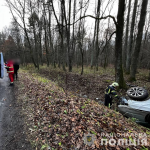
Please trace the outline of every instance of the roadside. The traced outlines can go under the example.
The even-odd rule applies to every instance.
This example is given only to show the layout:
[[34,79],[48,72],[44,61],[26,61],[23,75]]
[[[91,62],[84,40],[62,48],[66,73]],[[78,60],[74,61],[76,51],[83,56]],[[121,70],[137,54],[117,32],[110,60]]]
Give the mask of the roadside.
[[[24,130],[24,117],[21,112],[21,110],[22,106],[21,101],[17,101],[15,94],[19,94],[18,93],[14,93],[17,91],[16,86],[12,87],[9,86],[9,80],[7,76],[7,75],[2,79],[0,79],[0,120],[0,150],[31,150],[31,148],[30,144],[27,140],[26,134]],[[17,84],[17,83],[18,82],[14,83]]]
[[[140,149],[144,147],[140,146],[112,146],[108,145],[106,146],[100,144],[102,138],[101,133],[137,133],[147,133],[148,143],[150,142],[150,130],[144,127],[138,125],[130,119],[127,119],[117,112],[109,109],[103,106],[98,104],[98,103],[87,98],[80,98],[77,96],[58,86],[59,84],[48,79],[39,74],[34,73],[30,73],[26,70],[22,70],[20,73],[21,80],[18,85],[20,90],[20,94],[23,99],[23,108],[25,113],[27,117],[26,124],[27,124],[28,136],[32,144],[35,149],[61,149],[76,149],[74,148],[83,149],[112,149],[117,150],[132,148]],[[90,147],[84,144],[83,138],[85,133],[91,133],[95,135],[97,139],[94,145]],[[116,141],[119,138],[115,137]],[[130,136],[126,138],[131,138]]]

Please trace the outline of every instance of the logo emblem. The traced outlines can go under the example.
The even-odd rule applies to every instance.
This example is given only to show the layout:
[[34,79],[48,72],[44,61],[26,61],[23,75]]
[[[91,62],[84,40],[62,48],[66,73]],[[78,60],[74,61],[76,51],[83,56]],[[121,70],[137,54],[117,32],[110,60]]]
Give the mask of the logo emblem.
[[87,136],[87,142],[91,142],[92,140],[92,136]]
[[96,136],[93,134],[87,133],[89,134],[84,134],[83,141],[84,139],[84,144],[85,144],[89,146],[93,145],[96,139]]

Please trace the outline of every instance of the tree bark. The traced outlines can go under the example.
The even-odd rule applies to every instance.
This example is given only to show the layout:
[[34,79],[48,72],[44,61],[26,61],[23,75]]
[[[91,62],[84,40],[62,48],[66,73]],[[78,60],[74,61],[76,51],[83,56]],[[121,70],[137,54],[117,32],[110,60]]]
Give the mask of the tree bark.
[[62,0],[61,3],[61,44],[62,54],[62,58],[61,56],[63,70],[66,71],[65,64],[65,54],[64,50],[65,52],[64,47],[64,7],[65,3],[64,5],[64,0]]
[[46,19],[47,21],[46,16],[46,10],[43,2],[44,16],[44,39],[46,54],[47,66],[49,67],[50,64],[49,59],[49,55],[48,44],[47,31],[47,23]]
[[[72,60],[74,57],[75,48],[76,44],[75,32],[76,30],[75,29],[75,25],[74,23],[72,29],[73,27],[72,31],[73,29],[72,37],[73,41],[72,42],[72,47],[71,52]],[[76,0],[74,0],[74,4],[73,13],[73,22],[75,22],[76,16]]]
[[68,62],[69,68],[69,72],[72,72],[72,56],[70,48],[70,27],[71,13],[71,0],[69,0],[69,18],[68,25],[69,23],[67,30],[68,28],[67,34],[68,38],[67,36],[68,50]]
[[[51,5],[48,5],[49,17],[48,29],[49,31],[49,45],[51,54],[51,58],[49,58],[53,61],[51,62],[53,66],[55,63],[54,64],[55,60],[55,55],[54,57],[55,54],[53,46],[52,34],[51,29],[51,20],[52,22],[51,16],[52,14],[51,9]],[[53,58],[52,59],[52,57],[53,57]]]
[[138,0],[135,0],[134,5],[134,10],[133,11],[131,25],[130,30],[129,45],[127,51],[126,67],[126,73],[129,74],[130,74],[131,59],[131,55],[133,44],[133,37],[135,22],[137,8]]
[[129,21],[130,15],[131,1],[133,0],[129,0],[128,12],[127,17],[126,31],[125,40],[123,52],[123,66],[125,70],[126,66],[126,58],[128,43],[128,37],[129,27],[129,23],[130,19]]
[[[98,42],[99,38],[99,28],[100,20],[97,20],[96,24],[97,22],[96,27],[96,40],[95,44],[96,54],[96,71],[98,71],[98,62],[99,52],[99,48],[98,44],[99,44]],[[99,19],[100,14],[101,0],[98,0],[97,11],[97,16]]]
[[115,59],[116,57],[115,66],[115,76],[116,80],[115,78],[116,82],[120,83],[119,84],[120,89],[121,88],[125,88],[126,86],[123,75],[122,62],[122,40],[123,34],[124,20],[124,16],[125,4],[125,0],[119,0],[118,12],[117,19],[116,32],[116,36],[115,51]]
[[[38,44],[37,40],[37,36],[36,32],[35,21],[33,16],[31,16],[31,19],[33,24],[32,24],[34,39],[34,46],[36,61],[37,67],[39,70],[39,55],[38,52],[39,54],[38,49],[37,42]],[[30,3],[31,15],[33,15],[33,13],[34,13],[32,9],[33,7],[31,1]]]
[[94,52],[95,46],[95,39],[96,35],[95,37],[96,31],[96,24],[97,20],[95,20],[94,34],[92,43],[93,49],[92,47],[91,58],[91,69],[93,69],[94,59],[94,54],[95,50]]

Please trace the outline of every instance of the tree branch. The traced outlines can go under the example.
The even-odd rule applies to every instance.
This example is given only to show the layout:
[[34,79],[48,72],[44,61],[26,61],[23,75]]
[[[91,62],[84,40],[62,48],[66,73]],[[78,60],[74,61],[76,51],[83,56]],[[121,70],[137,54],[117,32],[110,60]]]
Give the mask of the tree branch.
[[112,37],[116,32],[115,30],[110,36],[111,37],[107,40],[105,45],[103,49],[100,54],[101,55],[104,51],[106,47],[108,42],[110,41]]
[[72,24],[68,24],[66,25],[71,25],[75,24],[82,19],[89,17],[93,18],[94,19],[100,20],[109,18],[113,19],[114,22],[117,27],[117,22],[114,16],[109,15],[104,17],[100,17],[99,19],[99,17],[95,17],[91,15],[85,15],[87,16],[83,16],[81,17],[73,23]]

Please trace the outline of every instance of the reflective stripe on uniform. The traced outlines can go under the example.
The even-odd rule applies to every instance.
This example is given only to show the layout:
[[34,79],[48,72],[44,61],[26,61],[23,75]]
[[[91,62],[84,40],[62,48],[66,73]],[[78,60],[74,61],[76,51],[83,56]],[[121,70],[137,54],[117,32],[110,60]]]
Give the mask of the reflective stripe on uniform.
[[113,96],[115,97],[119,96],[117,95]]
[[7,73],[13,73],[15,71],[7,71]]
[[108,92],[105,92],[105,94],[110,94],[111,89],[110,88]]
[[14,68],[12,67],[6,66],[6,68]]

